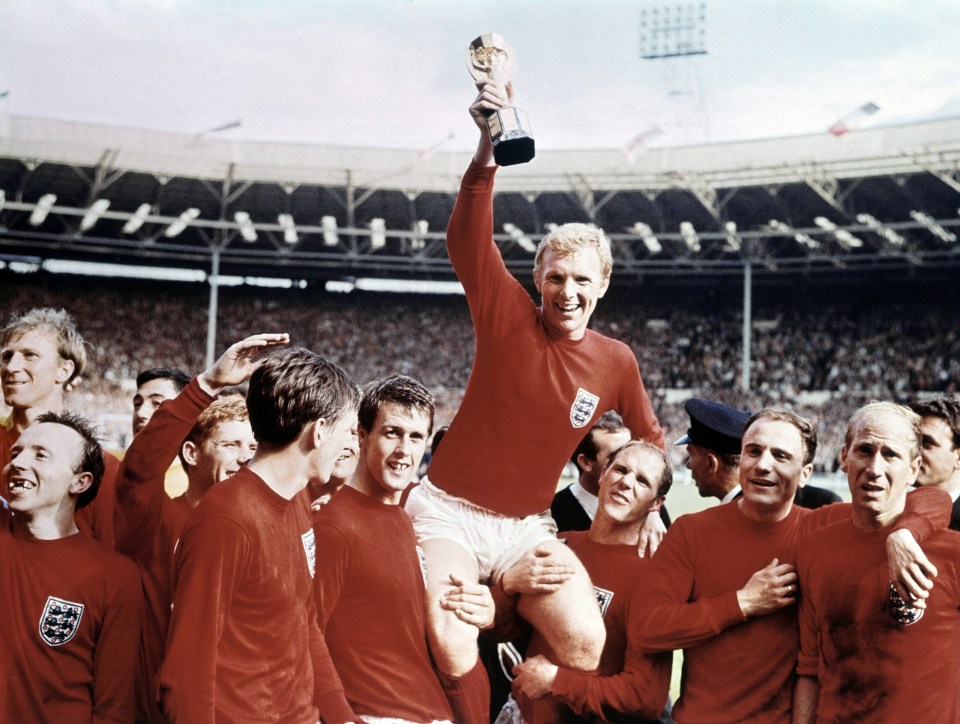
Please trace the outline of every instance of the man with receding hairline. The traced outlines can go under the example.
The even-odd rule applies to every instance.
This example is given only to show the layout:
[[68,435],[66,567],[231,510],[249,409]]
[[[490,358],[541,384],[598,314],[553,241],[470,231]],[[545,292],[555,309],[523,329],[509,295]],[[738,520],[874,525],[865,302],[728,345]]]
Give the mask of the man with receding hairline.
[[920,469],[921,417],[906,407],[882,401],[860,408],[851,418],[840,457],[842,471],[846,472],[852,499],[852,513],[801,544],[796,565],[803,593],[800,608],[801,648],[798,659],[793,722],[800,724],[817,721],[952,722],[960,721],[960,703],[955,690],[960,671],[960,533],[941,529],[924,541],[924,550],[937,572],[936,583],[922,607],[900,597],[889,577],[885,539],[905,511],[909,491]]
[[103,452],[89,423],[74,414],[48,412],[35,417],[13,444],[10,461],[3,470],[3,492],[10,509],[0,508],[0,609],[3,613],[3,652],[0,656],[0,720],[11,722],[53,721],[62,722],[98,721],[127,722],[134,720],[134,689],[142,610],[141,579],[132,563],[80,531],[76,525],[76,509],[94,501],[104,473]]
[[[676,722],[790,721],[799,635],[796,610],[797,593],[796,546],[807,534],[849,516],[850,504],[829,505],[812,511],[793,504],[798,485],[810,477],[818,439],[812,422],[785,408],[765,408],[749,418],[743,429],[739,473],[743,496],[732,503],[678,518],[652,560],[656,573],[633,629],[642,645],[651,650],[684,649],[684,661],[680,695],[672,711]],[[910,497],[913,511],[945,519],[941,494]],[[920,534],[930,531],[915,515],[899,522]],[[891,546],[901,542],[910,532],[890,532]]]
[[486,124],[487,113],[508,105],[512,86],[488,80],[477,83],[479,93],[469,111],[480,132],[479,146],[463,179],[447,232],[447,251],[469,302],[476,338],[475,360],[463,401],[430,467],[428,478],[410,494],[406,504],[426,558],[431,587],[428,593],[431,648],[439,671],[473,693],[473,704],[466,724],[486,724],[489,717],[489,685],[477,655],[477,631],[439,607],[439,587],[452,575],[472,581],[498,580],[529,551],[541,546],[578,572],[557,591],[537,596],[521,596],[520,611],[546,636],[564,664],[588,671],[598,663],[605,633],[585,571],[572,553],[557,540],[549,508],[563,469],[587,428],[608,408],[619,411],[634,436],[664,447],[663,433],[650,404],[635,357],[628,346],[588,329],[589,320],[610,282],[612,259],[608,237],[600,230],[584,224],[566,224],[549,233],[535,254],[533,280],[542,300],[538,306],[507,269],[493,237],[493,184],[496,168]]
[[[0,470],[9,460],[9,450],[23,430],[29,427],[38,416],[46,412],[62,412],[65,408],[65,394],[80,384],[87,362],[85,344],[70,314],[63,309],[35,308],[23,314],[12,314],[0,337],[0,382],[5,403],[12,409],[9,419],[0,419]],[[81,529],[109,546],[113,546],[113,510],[115,478],[119,462],[115,456],[104,452],[106,468],[100,491],[93,503],[78,510],[77,524]]]
[[629,620],[644,598],[652,570],[652,561],[636,556],[641,527],[650,512],[661,506],[672,483],[672,469],[664,452],[644,441],[630,441],[612,452],[600,480],[598,508],[588,531],[567,532],[563,537],[584,564],[590,575],[608,634],[598,671],[588,673],[557,666],[551,659],[551,653],[542,636],[535,633],[528,648],[526,660],[514,667],[513,694],[526,722],[630,721],[639,724],[658,720],[668,697],[673,652],[645,653],[630,636]]

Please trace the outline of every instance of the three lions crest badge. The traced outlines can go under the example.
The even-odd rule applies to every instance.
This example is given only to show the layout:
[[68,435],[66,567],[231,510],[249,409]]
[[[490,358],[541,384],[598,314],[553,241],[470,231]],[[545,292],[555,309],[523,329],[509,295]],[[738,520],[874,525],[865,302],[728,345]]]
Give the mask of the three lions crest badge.
[[570,419],[574,428],[581,428],[587,425],[592,418],[596,410],[600,397],[578,387],[577,395],[570,409]]
[[44,642],[51,646],[60,646],[70,641],[76,635],[84,610],[84,605],[55,597],[49,595],[39,622],[39,633]]

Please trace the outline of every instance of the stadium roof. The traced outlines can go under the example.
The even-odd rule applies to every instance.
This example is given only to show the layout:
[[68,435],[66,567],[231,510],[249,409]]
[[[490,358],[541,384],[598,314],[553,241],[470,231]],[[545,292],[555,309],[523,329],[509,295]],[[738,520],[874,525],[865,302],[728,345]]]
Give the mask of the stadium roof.
[[[225,272],[291,275],[309,279],[367,275],[451,279],[442,236],[468,155],[460,153],[248,142],[0,114],[0,255],[79,259],[206,268],[215,254]],[[665,274],[740,274],[746,259],[772,274],[823,269],[913,270],[957,268],[960,225],[960,118],[891,127],[759,141],[645,150],[632,157],[618,151],[547,151],[528,164],[498,172],[494,227],[507,263],[519,276],[528,276],[535,242],[552,224],[579,221],[601,225],[613,239],[617,275],[624,281]]]

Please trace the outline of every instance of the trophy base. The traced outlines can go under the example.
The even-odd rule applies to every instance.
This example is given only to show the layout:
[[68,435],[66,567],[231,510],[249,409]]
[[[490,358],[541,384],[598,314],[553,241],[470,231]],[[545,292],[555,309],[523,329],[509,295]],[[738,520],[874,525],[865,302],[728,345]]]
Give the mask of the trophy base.
[[487,126],[494,149],[494,157],[497,164],[503,166],[525,163],[531,160],[535,155],[534,141],[526,113],[515,107],[509,106],[490,112],[487,117]]
[[532,136],[517,136],[512,138],[500,140],[494,144],[494,161],[501,166],[509,166],[528,162],[535,157],[535,144]]

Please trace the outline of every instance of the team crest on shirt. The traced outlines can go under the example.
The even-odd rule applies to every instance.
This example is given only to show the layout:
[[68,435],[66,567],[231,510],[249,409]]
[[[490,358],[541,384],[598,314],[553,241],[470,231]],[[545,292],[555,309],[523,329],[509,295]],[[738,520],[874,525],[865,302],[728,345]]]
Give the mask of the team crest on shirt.
[[301,537],[307,561],[309,571],[312,578],[315,577],[316,555],[316,544],[314,531],[311,527],[307,532],[303,533]]
[[583,428],[592,418],[599,402],[599,397],[587,391],[582,388],[578,388],[577,395],[570,409],[570,419],[574,428]]
[[605,617],[607,611],[614,595],[614,592],[594,586],[595,593],[600,610],[601,616]]
[[911,606],[904,601],[897,592],[892,581],[889,586],[886,604],[887,604],[887,611],[896,623],[906,626],[917,622],[923,617],[924,609]]
[[40,620],[39,627],[40,635],[44,642],[51,646],[60,646],[70,641],[77,632],[84,610],[84,604],[72,602],[49,595]]

